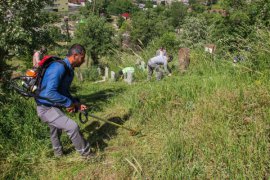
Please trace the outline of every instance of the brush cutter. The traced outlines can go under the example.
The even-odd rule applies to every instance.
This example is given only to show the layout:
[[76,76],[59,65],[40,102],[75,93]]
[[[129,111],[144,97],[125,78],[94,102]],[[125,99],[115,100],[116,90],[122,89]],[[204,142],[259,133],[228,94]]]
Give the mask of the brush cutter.
[[[28,81],[29,77],[27,76],[21,76],[19,77],[13,78],[10,82],[10,87],[16,91],[18,93],[27,99],[32,97],[35,98],[46,99],[44,100],[50,101],[49,99],[42,97],[39,96],[32,92],[28,85],[29,83]],[[90,114],[86,111],[83,111],[79,110],[76,112],[79,112],[79,119],[82,124],[85,124],[88,120],[88,116],[104,122],[127,130],[130,131],[131,135],[137,135],[139,132],[135,130],[128,128],[124,126],[107,120],[96,116],[92,114]],[[83,117],[84,115],[84,119]]]
[[[112,125],[116,126],[120,128],[126,129],[126,130],[130,131],[131,136],[132,135],[136,135],[140,133],[139,132],[130,128],[124,126],[108,120],[101,118],[92,114],[88,114],[88,113],[89,112],[85,111],[78,110],[79,114],[79,119],[81,123],[85,124],[88,120],[88,116],[89,116],[96,119]],[[84,115],[84,120],[83,118]]]

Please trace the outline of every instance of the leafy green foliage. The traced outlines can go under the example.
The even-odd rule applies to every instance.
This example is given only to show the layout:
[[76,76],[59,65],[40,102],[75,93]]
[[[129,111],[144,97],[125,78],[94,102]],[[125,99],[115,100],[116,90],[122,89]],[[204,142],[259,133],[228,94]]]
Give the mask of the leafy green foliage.
[[203,45],[208,37],[208,28],[206,20],[203,18],[195,17],[191,17],[186,19],[184,24],[183,27],[183,32],[180,32],[179,38],[181,42],[181,46],[184,47],[199,47]]
[[95,15],[92,15],[85,19],[85,23],[80,23],[77,27],[76,31],[75,32],[75,37],[74,42],[80,43],[86,47],[87,53],[92,59],[94,63],[94,64],[98,64],[98,62],[99,56],[104,55],[109,53],[109,51],[113,46],[114,45],[112,40],[113,36],[113,31],[112,27],[108,24],[104,18],[101,18]]
[[81,72],[84,79],[82,80],[87,81],[95,81],[100,80],[100,77],[98,73],[97,66],[90,66],[92,67],[85,69],[81,69],[80,72],[80,74]]
[[2,61],[5,56],[10,53],[17,54],[25,54],[28,52],[32,52],[32,50],[42,44],[50,43],[50,37],[46,30],[42,26],[47,23],[47,15],[42,15],[41,10],[48,2],[44,0],[27,0],[21,1],[18,0],[14,1],[0,1],[0,12],[1,10],[0,19],[0,32],[1,36],[0,41],[0,61]]
[[[50,143],[48,136],[49,131],[47,126],[40,122],[36,114],[36,111],[34,107],[34,104],[29,101],[22,99],[16,95],[8,93],[6,94],[0,94],[1,105],[2,107],[0,110],[0,123],[1,127],[0,136],[0,148],[1,162],[0,179],[13,179],[16,175],[18,179],[19,178],[24,177],[29,177],[33,175],[33,172],[30,170],[34,167],[31,164],[39,162],[41,158],[40,152],[47,148]],[[10,167],[7,171],[6,167]],[[5,166],[8,164],[9,166]]]
[[109,5],[108,7],[108,11],[110,14],[117,15],[124,13],[133,13],[137,11],[138,11],[138,7],[133,4],[132,0],[112,0]]
[[147,10],[149,11],[141,11],[133,15],[132,20],[132,24],[131,37],[134,43],[139,44],[145,46],[152,40],[156,37],[158,37],[164,33],[172,30],[173,28],[172,27],[166,19],[166,17],[161,14],[160,15],[158,11],[155,11],[151,9]]
[[100,16],[102,13],[108,15],[107,10],[108,6],[110,2],[111,1],[105,0],[94,0],[91,2],[86,2],[86,6],[81,8],[80,10],[80,14],[81,14],[86,17],[87,17],[92,14],[94,14],[98,16]]
[[170,7],[171,8],[168,8],[167,12],[168,20],[172,22],[169,23],[173,25],[172,26],[176,28],[182,25],[187,14],[187,5],[186,7],[183,3],[177,2],[173,2]]
[[122,16],[119,16],[117,20],[117,25],[120,29],[122,25],[125,21],[125,20]]
[[171,32],[167,32],[169,33],[164,33],[158,40],[158,42],[156,42],[158,45],[158,47],[164,47],[170,54],[178,50],[179,46],[179,42],[180,43],[178,39],[177,38],[176,34]]
[[61,29],[55,26],[49,26],[48,29],[50,37],[54,40],[52,41],[65,41],[67,39],[67,35],[66,34],[62,34],[61,31]]

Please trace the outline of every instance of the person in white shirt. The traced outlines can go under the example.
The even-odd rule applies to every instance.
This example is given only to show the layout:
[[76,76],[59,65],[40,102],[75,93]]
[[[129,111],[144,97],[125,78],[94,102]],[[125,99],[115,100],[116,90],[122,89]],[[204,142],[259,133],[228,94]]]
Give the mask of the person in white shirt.
[[156,56],[163,55],[163,56],[167,56],[166,49],[162,47],[156,51]]
[[161,70],[160,66],[163,65],[164,71],[169,75],[167,76],[171,76],[171,70],[168,65],[168,62],[171,62],[173,60],[173,56],[171,55],[167,56],[159,55],[154,57],[149,60],[147,66],[148,64],[148,80],[150,80],[154,71],[156,71],[156,76],[157,80],[161,80],[162,76],[163,76],[162,69]]

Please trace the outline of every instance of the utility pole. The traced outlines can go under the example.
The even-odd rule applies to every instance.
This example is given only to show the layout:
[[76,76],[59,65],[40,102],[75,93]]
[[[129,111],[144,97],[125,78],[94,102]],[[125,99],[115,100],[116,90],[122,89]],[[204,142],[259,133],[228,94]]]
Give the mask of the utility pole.
[[69,26],[68,21],[69,21],[68,16],[64,16],[64,22],[66,27],[67,37],[67,42],[71,41],[70,40]]

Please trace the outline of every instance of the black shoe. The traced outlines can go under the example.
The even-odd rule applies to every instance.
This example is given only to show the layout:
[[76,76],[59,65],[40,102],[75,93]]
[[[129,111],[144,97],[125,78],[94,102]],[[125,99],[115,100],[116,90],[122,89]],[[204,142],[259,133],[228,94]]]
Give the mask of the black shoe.
[[63,152],[54,152],[54,157],[59,158],[63,156]]
[[96,154],[92,152],[90,152],[84,155],[82,155],[82,158],[86,160],[93,160],[96,156]]

